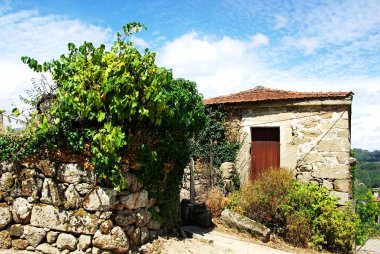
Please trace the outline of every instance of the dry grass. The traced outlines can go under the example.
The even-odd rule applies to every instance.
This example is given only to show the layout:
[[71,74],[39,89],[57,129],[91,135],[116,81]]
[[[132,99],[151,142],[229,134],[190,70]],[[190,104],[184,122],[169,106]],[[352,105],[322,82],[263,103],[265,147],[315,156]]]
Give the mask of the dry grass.
[[205,202],[206,207],[210,210],[214,217],[217,217],[221,215],[224,197],[223,193],[219,187],[214,187],[207,193],[206,197]]

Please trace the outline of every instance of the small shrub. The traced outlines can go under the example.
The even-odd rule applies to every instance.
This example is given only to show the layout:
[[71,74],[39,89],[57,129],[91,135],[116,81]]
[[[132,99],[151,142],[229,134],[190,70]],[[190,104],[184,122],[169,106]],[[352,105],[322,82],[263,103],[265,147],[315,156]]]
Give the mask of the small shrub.
[[220,216],[222,209],[224,200],[224,196],[222,191],[217,187],[213,187],[207,194],[205,201],[205,203],[206,207],[210,210],[214,217]]
[[308,247],[311,240],[312,234],[312,223],[309,216],[303,211],[295,211],[295,212],[286,216],[286,225],[284,235],[285,240],[290,243],[296,246],[301,247]]
[[245,215],[248,217],[263,223],[276,232],[284,227],[285,223],[284,215],[280,207],[286,203],[286,197],[291,189],[292,188],[293,176],[288,170],[280,169],[272,169],[260,175],[254,184],[246,186],[242,189],[237,205],[243,209]]

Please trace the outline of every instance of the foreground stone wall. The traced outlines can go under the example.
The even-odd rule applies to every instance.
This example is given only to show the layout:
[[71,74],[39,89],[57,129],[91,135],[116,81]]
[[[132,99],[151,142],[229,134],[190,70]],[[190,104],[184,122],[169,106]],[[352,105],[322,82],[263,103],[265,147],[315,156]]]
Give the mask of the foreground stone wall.
[[242,145],[237,157],[236,166],[241,176],[242,184],[249,182],[251,165],[250,155],[251,133],[251,127],[276,127],[280,129],[280,167],[290,169],[300,181],[313,183],[324,186],[330,190],[331,194],[339,198],[339,203],[343,205],[351,198],[350,169],[350,121],[351,99],[343,100],[312,101],[289,103],[271,103],[270,107],[266,104],[245,105],[241,107],[237,107],[229,109],[230,115],[226,124],[240,133]]
[[12,164],[0,163],[0,249],[35,250],[45,253],[68,253],[72,251],[92,253],[126,253],[132,248],[146,242],[155,237],[160,229],[160,223],[154,219],[152,215],[159,212],[154,200],[150,198],[148,192],[134,174],[125,175],[128,189],[122,192],[118,192],[113,189],[99,187],[94,185],[94,175],[89,171],[82,170],[81,164],[52,162],[44,160],[33,163],[27,163],[18,168]]

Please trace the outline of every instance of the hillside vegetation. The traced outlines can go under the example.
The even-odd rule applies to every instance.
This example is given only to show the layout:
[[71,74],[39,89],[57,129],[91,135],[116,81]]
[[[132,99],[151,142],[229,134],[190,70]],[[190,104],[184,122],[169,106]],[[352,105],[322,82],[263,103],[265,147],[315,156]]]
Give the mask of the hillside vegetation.
[[364,183],[368,188],[375,188],[380,187],[380,151],[376,150],[372,152],[366,150],[358,149],[353,149],[356,155],[357,162],[358,168],[358,177],[359,181]]

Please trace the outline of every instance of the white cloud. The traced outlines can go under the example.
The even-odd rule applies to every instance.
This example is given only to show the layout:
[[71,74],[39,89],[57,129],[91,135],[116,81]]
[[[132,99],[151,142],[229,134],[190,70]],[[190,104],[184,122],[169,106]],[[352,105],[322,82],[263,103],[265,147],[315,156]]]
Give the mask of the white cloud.
[[73,20],[58,16],[51,15],[47,16],[41,16],[37,11],[31,10],[26,11],[10,12],[5,11],[0,18],[0,71],[2,75],[0,75],[0,108],[9,110],[12,103],[19,104],[18,95],[31,88],[31,78],[39,75],[34,73],[24,64],[20,60],[21,56],[26,55],[34,58],[42,62],[50,60],[58,57],[62,54],[67,52],[67,43],[72,42],[78,45],[86,41],[90,41],[97,45],[103,43],[108,44],[110,37],[110,29],[86,24],[83,23],[78,20]]
[[319,44],[319,40],[318,40],[314,38],[309,38],[303,37],[305,38],[300,38],[284,37],[283,40],[284,45],[287,46],[291,46],[295,47],[304,51],[306,55],[309,55],[313,53],[318,48]]
[[139,47],[145,49],[145,48],[149,48],[149,43],[148,43],[143,39],[139,37],[132,35],[134,36],[131,36],[130,40],[133,42],[136,47]]
[[259,48],[250,47],[250,41],[242,41],[224,37],[218,40],[200,36],[196,32],[184,35],[168,43],[158,51],[158,64],[171,68],[175,76],[189,79],[197,82],[199,91],[203,93],[206,98],[252,88],[257,85],[261,85],[272,88],[299,91],[351,91],[355,93],[353,105],[352,132],[352,146],[369,149],[378,149],[380,145],[380,138],[370,134],[380,127],[380,119],[378,118],[379,104],[372,104],[379,100],[380,94],[380,75],[375,77],[348,75],[337,77],[328,75],[324,76],[309,70],[312,66],[306,65],[293,69],[283,70],[270,65],[271,60],[270,49],[264,52]]
[[255,34],[257,35],[251,36],[251,39],[250,46],[253,47],[267,46],[269,42],[269,38],[266,36],[260,33]]
[[[258,69],[263,69],[256,53],[256,46],[268,43],[265,35],[255,35],[253,40],[249,41],[241,41],[233,39],[229,37],[224,37],[220,40],[216,40],[200,36],[196,33],[192,32],[184,35],[175,40],[168,43],[158,52],[158,63],[165,66],[173,69],[176,76],[188,78],[197,82],[200,90],[207,96],[215,96],[220,94],[232,92],[237,87],[250,87],[256,79],[255,77],[260,74],[254,72]],[[254,48],[251,42],[254,41]]]
[[[295,6],[295,12],[299,14],[291,17],[292,19],[287,20],[287,28],[290,27],[291,35],[284,43],[289,46],[294,46],[302,50],[307,54],[313,53],[315,49],[330,46],[341,46],[354,41],[359,41],[365,43],[370,35],[377,35],[380,33],[379,29],[380,25],[380,5],[378,1],[366,0],[358,1],[352,0],[346,1],[330,1],[326,3],[318,5],[314,5],[309,9],[296,9],[305,7],[303,5]],[[276,16],[276,20],[281,20],[281,16]]]

